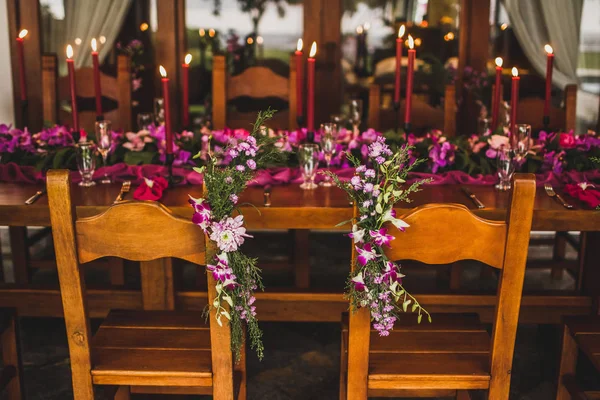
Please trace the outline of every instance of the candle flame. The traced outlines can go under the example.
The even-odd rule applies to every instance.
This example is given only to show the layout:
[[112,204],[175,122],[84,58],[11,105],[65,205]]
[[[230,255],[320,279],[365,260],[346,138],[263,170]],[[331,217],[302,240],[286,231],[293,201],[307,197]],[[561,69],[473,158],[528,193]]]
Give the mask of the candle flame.
[[405,25],[401,25],[398,31],[398,38],[402,38],[405,33]]
[[314,58],[316,54],[317,50],[317,46],[316,42],[313,42],[311,48],[309,55],[309,57]]
[[102,34],[99,38],[100,45],[101,44],[105,44],[106,42],[106,37],[103,35]]
[[92,38],[91,43],[91,47],[94,52],[98,51],[97,50],[97,42],[95,38]]
[[300,37],[297,42],[297,51],[302,51],[303,47],[303,41]]
[[28,33],[28,30],[26,29],[22,29],[24,30],[21,30],[18,36],[21,39],[25,38]]
[[410,49],[414,49],[414,43],[415,45],[413,37],[410,34],[408,37],[408,41],[409,47]]
[[211,38],[215,36],[215,32],[216,33],[214,29],[210,28],[212,29],[209,29],[209,35]]
[[199,31],[199,35],[200,37],[204,37],[206,33],[205,30],[206,29],[201,28]]
[[544,47],[545,51],[549,54],[553,54],[553,50],[552,46],[551,46],[548,44],[547,43]]
[[513,77],[517,77],[519,76],[518,69],[515,67],[512,68],[512,73]]
[[256,41],[258,45],[259,43],[259,45],[264,43],[264,40],[262,36],[257,36]]
[[184,61],[186,65],[189,65],[190,64],[192,59],[192,56],[189,52],[185,57]]
[[371,23],[368,22],[364,23],[363,28],[365,32],[369,30],[370,28],[370,24]]
[[72,59],[73,57],[73,47],[71,45],[67,45],[66,50],[66,54],[68,59]]
[[495,60],[495,65],[496,63],[497,67],[502,67],[503,63],[503,59],[501,57],[497,57]]
[[167,77],[167,73],[165,69],[161,64],[159,67],[159,69],[160,73],[163,78],[166,78]]
[[356,29],[356,33],[358,34],[362,34],[363,32],[363,27],[359,25]]

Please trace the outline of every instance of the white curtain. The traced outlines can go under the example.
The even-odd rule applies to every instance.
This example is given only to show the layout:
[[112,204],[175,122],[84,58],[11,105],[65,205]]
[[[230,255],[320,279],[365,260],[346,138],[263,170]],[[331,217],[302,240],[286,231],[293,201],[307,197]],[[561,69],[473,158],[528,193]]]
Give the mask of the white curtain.
[[91,39],[96,37],[97,41],[103,35],[107,41],[103,44],[98,43],[99,47],[99,53],[100,63],[107,56],[111,49],[121,28],[127,12],[132,0],[64,0],[65,17],[66,25],[66,42],[73,45],[76,38],[80,38],[82,41],[80,46],[74,46],[75,52],[75,67],[80,68],[86,66],[91,66],[92,62],[91,55]]
[[544,49],[544,44],[550,44],[554,49],[555,55],[553,77],[553,84],[561,88],[569,84],[577,83],[577,68],[579,51],[580,29],[583,6],[583,0],[504,0],[504,5],[506,9],[516,36],[524,52],[537,72],[545,76],[546,64],[546,55]]

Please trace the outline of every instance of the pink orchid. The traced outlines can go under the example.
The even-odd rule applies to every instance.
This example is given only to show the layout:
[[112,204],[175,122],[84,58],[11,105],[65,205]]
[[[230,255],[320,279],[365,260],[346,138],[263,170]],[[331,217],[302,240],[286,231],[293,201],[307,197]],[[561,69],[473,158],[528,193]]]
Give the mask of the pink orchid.
[[391,235],[387,235],[387,230],[386,228],[382,228],[377,231],[370,230],[369,233],[375,244],[380,247],[386,245],[389,247],[391,241],[395,238]]
[[486,152],[486,156],[489,158],[497,158],[497,151],[502,148],[509,145],[509,138],[506,136],[496,134],[491,136],[488,140],[488,143],[490,147]]
[[385,281],[389,280],[390,283],[395,282],[402,283],[402,279],[405,275],[401,274],[399,270],[399,266],[391,261],[387,261],[385,264],[384,273],[382,279]]
[[192,222],[197,225],[199,225],[205,232],[212,218],[212,213],[210,205],[204,198],[197,199],[190,196],[188,201],[193,207],[195,212],[192,218]]
[[363,243],[364,241],[364,236],[366,232],[365,229],[358,229],[358,225],[354,224],[352,228],[352,232],[347,235],[352,239],[354,243]]
[[358,254],[357,258],[358,262],[361,266],[365,266],[370,261],[374,260],[380,256],[372,247],[370,243],[366,243],[362,249],[356,245],[355,247]]
[[391,208],[387,210],[386,210],[382,216],[382,220],[385,224],[385,222],[389,222],[393,224],[396,228],[403,232],[406,230],[404,229],[408,227],[411,226],[404,221],[398,218],[396,218],[396,214],[395,209]]
[[355,277],[351,278],[351,280],[354,285],[355,290],[358,291],[365,291],[367,290],[362,273],[363,272],[359,272]]

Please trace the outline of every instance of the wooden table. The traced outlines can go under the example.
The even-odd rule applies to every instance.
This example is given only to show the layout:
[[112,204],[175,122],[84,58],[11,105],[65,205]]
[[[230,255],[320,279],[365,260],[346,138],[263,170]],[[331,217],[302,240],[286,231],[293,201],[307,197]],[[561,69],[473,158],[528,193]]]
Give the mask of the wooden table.
[[[558,322],[562,315],[597,313],[600,294],[600,212],[587,209],[578,201],[570,199],[576,206],[574,210],[568,210],[549,197],[539,188],[536,197],[532,231],[583,231],[587,237],[587,245],[582,251],[583,273],[581,293],[569,294],[524,296],[522,314],[523,320],[534,322]],[[255,187],[250,188],[240,197],[240,203],[248,202],[257,206],[260,214],[250,206],[242,207],[249,230],[276,229],[348,231],[349,227],[335,227],[339,222],[351,219],[352,209],[345,194],[337,188],[319,188],[313,191],[303,191],[296,185],[272,187],[272,207],[263,207],[263,189]],[[261,320],[310,320],[339,321],[339,313],[348,307],[341,293],[317,293],[306,290],[279,292],[268,291],[257,295]],[[161,302],[176,308],[201,309],[206,303],[206,292],[177,292],[159,287],[152,293],[124,290],[89,290],[89,304],[93,315],[104,316],[109,308],[140,308],[145,305],[144,297],[173,296]],[[469,186],[487,208],[477,210],[471,201],[454,185],[442,186],[428,186],[413,196],[414,203],[398,205],[402,208],[411,208],[425,203],[446,202],[465,204],[480,216],[491,219],[504,219],[509,193],[500,193],[489,186]],[[0,225],[19,226],[50,226],[46,195],[29,207],[23,202],[42,186],[0,183]],[[18,307],[21,315],[59,316],[61,312],[60,295],[57,290],[41,290],[6,285],[0,292],[0,305]],[[491,319],[494,297],[488,295],[472,296],[452,294],[421,295],[420,300],[433,312],[446,310],[479,312],[483,319]],[[89,216],[104,211],[117,196],[120,186],[116,184],[85,188],[74,187],[73,194],[78,216]],[[168,190],[162,200],[173,212],[184,217],[191,217],[193,211],[187,202],[188,194],[200,198],[202,188],[195,186],[184,186]],[[155,276],[151,273],[141,278],[155,283],[165,278],[165,272],[161,270]]]

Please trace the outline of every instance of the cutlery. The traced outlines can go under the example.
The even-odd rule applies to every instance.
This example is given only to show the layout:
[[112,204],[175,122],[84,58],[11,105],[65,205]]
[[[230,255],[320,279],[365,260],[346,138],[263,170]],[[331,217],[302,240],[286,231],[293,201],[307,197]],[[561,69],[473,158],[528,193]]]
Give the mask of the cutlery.
[[46,193],[46,189],[44,189],[37,191],[35,194],[25,201],[26,206],[27,205],[30,205],[34,203],[36,201],[43,195]]
[[131,185],[131,181],[126,181],[122,183],[122,186],[119,194],[113,204],[115,204],[121,201],[123,201],[124,196],[130,191]]
[[264,189],[264,194],[263,192],[264,198],[264,206],[266,207],[270,207],[271,205],[271,186],[266,186]]
[[477,207],[478,209],[482,209],[486,207],[485,206],[476,196],[471,190],[465,187],[461,187],[461,189],[474,203]]
[[563,206],[564,207],[568,209],[573,209],[574,207],[563,199],[563,197],[556,193],[551,184],[547,183],[544,186],[546,192],[549,197],[552,197],[557,199]]

